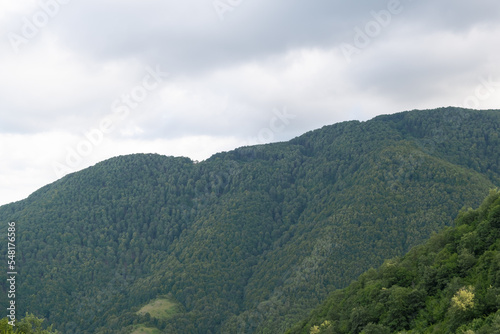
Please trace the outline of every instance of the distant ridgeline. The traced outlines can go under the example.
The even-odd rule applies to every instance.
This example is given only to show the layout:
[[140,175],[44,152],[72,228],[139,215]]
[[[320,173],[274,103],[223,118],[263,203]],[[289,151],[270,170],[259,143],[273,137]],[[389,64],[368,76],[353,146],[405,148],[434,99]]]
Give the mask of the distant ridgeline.
[[[381,265],[384,260],[405,254],[412,247],[421,244],[433,233],[451,225],[460,208],[478,206],[490,190],[500,185],[500,112],[442,108],[434,110],[413,111],[378,117],[366,122],[344,122],[309,132],[288,142],[246,147],[215,155],[206,161],[194,164],[190,159],[144,154],[116,157],[64,178],[37,191],[25,200],[0,207],[3,235],[7,236],[7,222],[16,221],[16,311],[19,316],[30,312],[64,333],[212,333],[282,333],[306,317],[335,290],[347,286],[369,268]],[[485,290],[472,282],[459,281],[445,293],[480,296]],[[432,319],[452,319],[448,305],[436,297]],[[413,280],[396,292],[404,295],[416,289],[415,301],[421,302],[422,281]],[[0,275],[0,305],[8,306],[5,269]],[[448,279],[437,267],[428,273],[430,282]],[[374,324],[394,329],[407,326],[370,318]],[[394,298],[392,285],[386,285],[388,299]],[[6,241],[0,244],[2,254],[7,254]],[[475,265],[480,263],[479,254],[473,253]],[[335,329],[337,320],[325,316]],[[456,261],[467,261],[459,251]],[[449,261],[444,252],[438,261]],[[320,326],[324,323],[309,322],[305,325]],[[356,330],[367,327],[361,320]],[[455,270],[455,262],[449,262],[450,271]]]
[[335,291],[323,305],[314,310],[308,319],[297,325],[287,334],[360,333],[364,334],[405,333],[409,334],[438,333],[490,334],[500,332],[500,192],[497,190],[492,192],[478,210],[462,211],[456,221],[456,228],[447,228],[434,236],[424,245],[415,247],[403,257],[385,261],[378,270],[371,269],[360,276],[358,280],[345,289]]

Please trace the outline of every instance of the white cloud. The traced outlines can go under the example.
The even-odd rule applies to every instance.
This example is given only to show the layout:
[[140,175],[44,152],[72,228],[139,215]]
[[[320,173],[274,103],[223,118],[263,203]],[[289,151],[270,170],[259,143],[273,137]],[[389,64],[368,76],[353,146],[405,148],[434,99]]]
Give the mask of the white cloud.
[[99,114],[108,112],[113,101],[135,81],[139,81],[139,74],[144,72],[144,66],[141,62],[130,60],[121,60],[95,63],[81,57],[57,43],[56,39],[48,36],[43,38],[45,43],[35,46],[33,52],[22,53],[18,56],[4,56],[0,64],[0,71],[2,75],[0,82],[0,108],[6,112],[0,114],[0,127],[2,131],[21,132],[34,132],[67,129],[77,130],[86,124],[90,125]]

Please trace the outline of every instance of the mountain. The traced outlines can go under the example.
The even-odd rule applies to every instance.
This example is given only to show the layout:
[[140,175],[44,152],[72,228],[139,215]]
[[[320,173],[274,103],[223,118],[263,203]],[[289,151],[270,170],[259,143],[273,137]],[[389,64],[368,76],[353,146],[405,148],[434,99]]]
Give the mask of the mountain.
[[[306,316],[334,290],[345,287],[365,271],[422,243],[434,232],[451,225],[460,208],[478,206],[489,190],[500,185],[500,112],[443,108],[434,110],[413,111],[377,117],[367,122],[344,122],[307,133],[288,142],[240,148],[230,152],[220,153],[203,162],[195,163],[189,159],[143,154],[117,157],[65,177],[35,192],[25,200],[0,207],[0,222],[15,221],[17,230],[18,314],[29,312],[45,319],[63,333],[119,333],[147,331],[157,333],[282,333]],[[0,273],[0,305],[7,305],[5,273]],[[7,253],[6,242],[1,242],[1,252]]]
[[500,333],[500,191],[496,190],[491,193],[478,210],[462,211],[456,221],[455,226],[432,236],[424,245],[415,247],[405,257],[388,260],[377,270],[372,269],[361,275],[358,280],[345,289],[335,291],[323,305],[314,310],[308,318],[286,333],[290,334],[353,333],[373,334],[380,333],[460,333],[479,334]]

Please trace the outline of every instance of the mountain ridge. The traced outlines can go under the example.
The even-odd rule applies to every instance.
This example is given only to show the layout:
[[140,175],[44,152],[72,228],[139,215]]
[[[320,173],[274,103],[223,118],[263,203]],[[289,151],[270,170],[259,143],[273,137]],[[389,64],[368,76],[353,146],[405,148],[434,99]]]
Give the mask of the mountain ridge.
[[[500,184],[498,156],[500,119],[498,111],[476,111],[452,108],[408,112],[378,117],[366,122],[350,121],[323,127],[286,142],[241,148],[217,154],[197,164],[189,159],[139,154],[113,158],[68,176],[39,190],[23,201],[0,207],[1,220],[16,220],[23,229],[19,241],[24,270],[20,285],[25,291],[20,297],[27,310],[60,325],[65,333],[117,333],[133,323],[144,323],[170,333],[281,333],[303,317],[334,289],[344,287],[371,266],[396,255],[401,255],[427,238],[431,233],[451,224],[455,214],[461,207],[478,205],[488,190]],[[151,319],[135,314],[134,310],[161,295],[168,295],[183,307],[183,311],[167,320]]]

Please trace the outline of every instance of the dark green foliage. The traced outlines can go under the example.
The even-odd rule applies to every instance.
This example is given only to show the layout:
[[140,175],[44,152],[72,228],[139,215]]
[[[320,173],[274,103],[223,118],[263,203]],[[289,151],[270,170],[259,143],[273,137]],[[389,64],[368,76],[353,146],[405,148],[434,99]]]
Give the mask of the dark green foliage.
[[[491,192],[480,209],[461,214],[457,220],[457,227],[445,230],[434,236],[424,245],[415,247],[403,258],[386,261],[378,270],[372,270],[360,276],[358,280],[345,289],[334,292],[324,304],[312,312],[310,317],[287,332],[289,334],[314,332],[313,328],[319,324],[330,323],[329,327],[321,330],[316,333],[359,333],[362,326],[362,333],[465,333],[469,330],[475,333],[496,333],[499,328],[500,310],[500,283],[498,279],[500,272],[500,236],[497,229],[492,227],[495,215],[496,202],[500,200],[500,190]],[[467,240],[470,234],[476,232],[483,225],[489,226],[489,232],[481,236],[484,243],[483,250],[474,254],[466,247],[471,246]],[[468,258],[466,271],[456,270],[457,258],[466,253]],[[433,287],[437,282],[435,276],[441,277],[437,288]],[[411,286],[408,286],[408,276],[412,277]],[[437,275],[428,275],[434,271]]]
[[383,325],[370,323],[363,329],[362,334],[390,334],[390,329],[384,326]]
[[[500,116],[498,111],[475,111],[451,108],[417,111],[379,117],[367,122],[344,122],[311,132],[285,143],[240,148],[230,152],[220,153],[203,162],[193,163],[190,159],[141,154],[114,158],[64,178],[39,190],[23,201],[0,207],[0,221],[16,220],[19,276],[17,299],[21,312],[31,312],[46,319],[64,333],[123,333],[128,326],[142,324],[160,329],[165,333],[281,333],[304,317],[334,289],[345,287],[366,270],[383,263],[384,259],[399,256],[451,223],[461,208],[477,206],[488,190],[500,184],[499,153]],[[325,329],[362,331],[384,313],[383,323],[367,328],[372,331],[404,327],[415,320],[415,308],[423,304],[422,292],[437,291],[448,284],[447,277],[452,274],[461,275],[482,264],[478,259],[495,237],[490,232],[498,213],[493,209],[477,217],[462,212],[461,223],[467,229],[474,223],[458,249],[441,249],[454,238],[454,234],[440,234],[425,257],[419,257],[424,271],[385,264],[380,288],[371,285],[371,274],[365,276],[366,300],[380,296],[380,305],[360,309]],[[140,307],[163,295],[182,305],[182,310],[167,321],[136,314]],[[5,304],[6,281],[0,272],[0,303]],[[446,305],[436,304],[433,313],[437,318],[447,311]],[[492,297],[484,290],[487,308],[492,308]],[[382,302],[387,302],[392,311],[385,314]],[[436,256],[443,265],[430,266]],[[6,243],[2,242],[0,251],[5,254]],[[491,215],[491,223],[481,225]],[[422,274],[422,282],[415,281]]]

